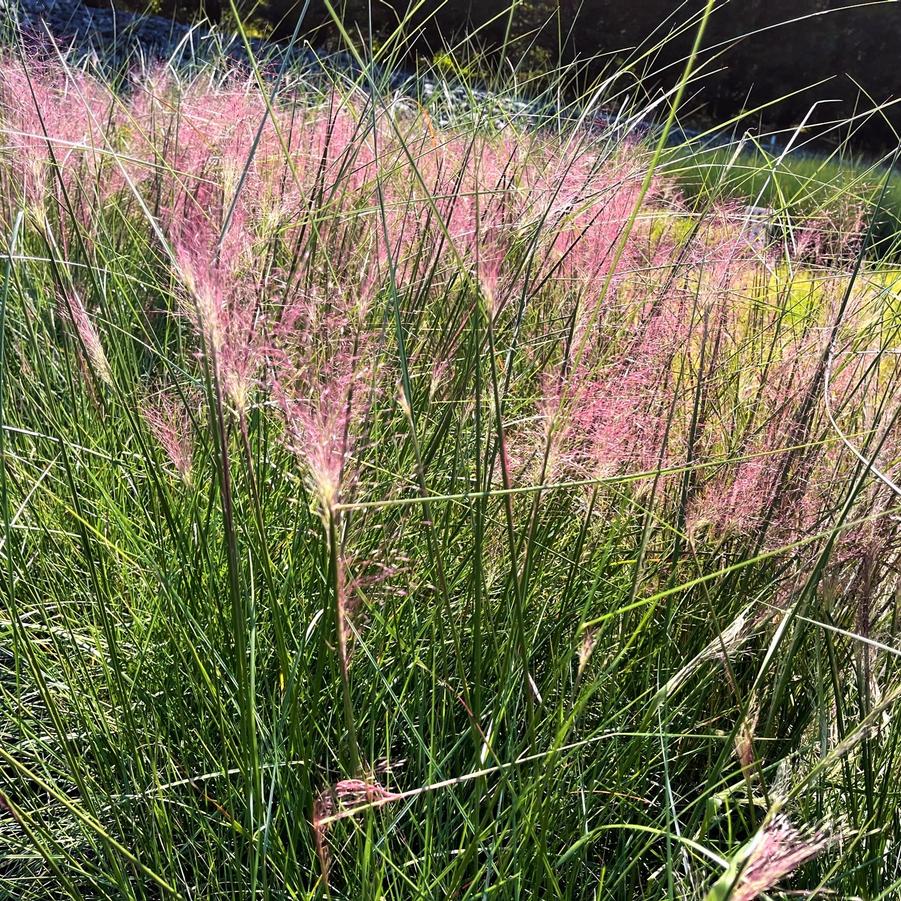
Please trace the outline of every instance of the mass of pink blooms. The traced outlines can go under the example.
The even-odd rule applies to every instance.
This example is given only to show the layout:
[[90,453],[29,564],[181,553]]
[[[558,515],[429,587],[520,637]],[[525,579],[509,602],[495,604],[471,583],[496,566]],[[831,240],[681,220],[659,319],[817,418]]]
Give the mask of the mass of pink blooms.
[[[165,293],[145,297],[148,322],[168,321],[189,344],[196,385],[212,378],[238,421],[257,409],[281,418],[283,443],[296,457],[314,495],[327,507],[365,493],[365,458],[378,456],[375,421],[396,414],[403,381],[426,417],[467,391],[471,375],[456,365],[475,316],[483,359],[492,347],[500,393],[482,396],[500,427],[504,477],[512,485],[613,479],[642,474],[630,490],[667,497],[684,533],[698,541],[757,535],[763,543],[790,542],[826,525],[836,510],[831,486],[855,469],[826,415],[826,398],[846,433],[860,435],[880,460],[891,460],[895,436],[879,428],[886,411],[858,402],[864,385],[892,383],[885,366],[874,368],[854,324],[868,314],[865,284],[846,297],[847,274],[824,271],[793,314],[790,280],[780,288],[780,273],[805,265],[816,271],[816,248],[828,242],[812,223],[797,231],[797,258],[751,229],[737,204],[696,211],[685,206],[663,173],[642,193],[647,158],[641,146],[611,146],[589,134],[565,140],[548,132],[441,130],[414,109],[372,111],[365,97],[286,89],[270,110],[261,89],[235,76],[182,83],[162,70],[139,78],[119,95],[85,74],[6,60],[0,67],[5,179],[18,206],[1,212],[11,220],[23,209],[58,254],[91,256],[96,237],[113,222],[152,248]],[[178,475],[190,477],[195,419],[186,416],[169,374],[144,387],[146,424]],[[104,350],[105,326],[82,268],[71,268],[72,289],[57,307],[98,382],[113,386],[119,376]],[[859,215],[842,240],[853,247],[862,227]]]

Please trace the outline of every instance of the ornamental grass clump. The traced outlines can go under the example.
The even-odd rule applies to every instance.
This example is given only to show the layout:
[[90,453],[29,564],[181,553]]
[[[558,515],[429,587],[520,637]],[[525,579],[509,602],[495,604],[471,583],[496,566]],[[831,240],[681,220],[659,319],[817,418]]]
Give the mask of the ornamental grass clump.
[[3,605],[0,614],[0,894],[23,899],[475,897],[750,898],[778,891],[889,898],[901,879],[894,798],[901,780],[898,649],[900,276],[868,255],[871,209],[832,198],[817,217],[760,229],[734,197],[685,198],[662,162],[667,129],[624,142],[621,128],[584,128],[593,94],[545,119],[461,113],[392,93],[379,65],[309,76],[219,64],[188,74],[172,66],[137,71],[114,88],[64,56],[39,63],[12,49],[0,62],[0,490]]

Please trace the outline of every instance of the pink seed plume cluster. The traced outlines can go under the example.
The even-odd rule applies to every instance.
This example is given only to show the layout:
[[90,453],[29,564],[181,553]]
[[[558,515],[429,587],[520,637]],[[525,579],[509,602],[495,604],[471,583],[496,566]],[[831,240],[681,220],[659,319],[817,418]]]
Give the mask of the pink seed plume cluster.
[[[657,490],[678,508],[679,522],[694,541],[756,535],[772,547],[827,526],[835,512],[833,485],[848,477],[854,462],[837,446],[824,401],[830,400],[848,433],[873,434],[886,411],[857,402],[876,381],[890,394],[894,363],[867,369],[878,337],[859,338],[871,297],[864,286],[850,289],[840,266],[796,298],[797,283],[782,273],[839,262],[858,246],[862,225],[859,209],[840,209],[838,235],[823,220],[800,224],[786,265],[783,240],[769,243],[735,203],[694,215],[663,175],[641,193],[647,162],[639,146],[611,146],[586,133],[564,141],[551,133],[438,131],[424,113],[368,109],[365,98],[285,89],[271,110],[258,86],[237,76],[179,81],[164,70],[143,75],[119,98],[86,75],[0,62],[0,112],[3,122],[3,177],[15,180],[22,204],[43,211],[48,241],[91,255],[90,234],[108,214],[126,218],[130,230],[156,248],[172,282],[163,311],[188,324],[195,352],[239,420],[254,408],[279,410],[286,445],[300,460],[315,496],[326,506],[345,501],[360,481],[359,455],[379,452],[368,436],[378,412],[391,409],[399,378],[397,327],[404,339],[414,393],[430,406],[443,403],[471,377],[456,366],[473,317],[479,319],[480,359],[494,346],[504,409],[518,410],[500,445],[507,479],[516,484],[604,478],[664,470]],[[92,287],[83,283],[67,309],[86,355],[104,382],[110,370],[89,315]],[[182,477],[189,471],[187,451],[179,447],[177,418],[148,413],[150,425]],[[878,459],[891,460],[897,436],[887,433],[878,439]],[[877,490],[867,503],[882,510],[885,501]],[[843,302],[846,319],[832,329]]]
[[82,351],[94,374],[102,382],[109,386],[113,383],[112,372],[97,329],[80,296],[73,291],[66,294],[60,306],[63,316],[71,323]]
[[177,473],[186,483],[190,483],[194,454],[193,429],[189,411],[183,398],[172,389],[149,397],[141,404],[141,412],[154,437],[163,450]]
[[756,839],[748,859],[730,896],[735,901],[751,901],[775,886],[782,879],[816,856],[828,846],[830,839],[825,832],[811,832],[806,834],[794,826],[784,814],[777,814],[764,827]]
[[[115,130],[111,127],[116,101],[111,91],[102,83],[75,69],[65,69],[58,64],[31,59],[27,64],[0,60],[0,156],[6,160],[13,182],[12,197],[16,197],[27,212],[41,224],[49,216],[74,216],[84,240],[89,240],[94,224],[96,210],[111,200],[122,183],[110,158],[117,145]],[[68,251],[67,234],[63,229],[59,236],[63,248]]]
[[322,878],[328,885],[331,857],[328,841],[328,834],[332,817],[373,804],[383,805],[399,799],[403,796],[386,789],[375,780],[347,779],[339,782],[321,792],[315,800],[312,819],[312,823]]

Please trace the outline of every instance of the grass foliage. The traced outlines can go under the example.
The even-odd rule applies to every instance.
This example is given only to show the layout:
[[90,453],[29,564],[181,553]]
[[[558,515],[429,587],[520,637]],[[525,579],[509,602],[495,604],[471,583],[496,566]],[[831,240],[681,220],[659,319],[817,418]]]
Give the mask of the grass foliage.
[[893,166],[893,155],[873,161],[857,160],[843,153],[843,148],[828,154],[807,149],[800,155],[787,151],[771,152],[737,145],[728,147],[705,149],[689,146],[675,148],[666,163],[666,171],[693,202],[705,204],[724,195],[744,200],[749,204],[768,208],[775,222],[818,221],[842,232],[863,208],[874,210],[868,255],[896,261],[898,251],[897,236],[901,227],[901,177]]
[[[750,898],[792,889],[823,897],[893,898],[901,885],[897,486],[901,277],[869,261],[869,210],[833,191],[817,207],[841,204],[846,216],[796,215],[770,230],[714,189],[689,206],[658,147],[571,125],[531,130],[474,112],[464,124],[395,98],[367,75],[318,85],[260,73],[145,71],[120,92],[61,59],[27,58],[13,48],[0,63],[0,224],[2,602],[0,644],[0,896],[20,899],[299,898]],[[779,189],[780,170],[753,163],[749,177]]]

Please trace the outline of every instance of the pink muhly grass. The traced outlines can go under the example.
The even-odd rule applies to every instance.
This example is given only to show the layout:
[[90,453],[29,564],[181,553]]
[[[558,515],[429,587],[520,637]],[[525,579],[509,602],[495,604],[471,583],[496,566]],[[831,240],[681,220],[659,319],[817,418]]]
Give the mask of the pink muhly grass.
[[762,524],[774,500],[779,463],[779,455],[746,459],[736,466],[731,476],[711,483],[691,503],[686,514],[686,526],[689,533],[696,533],[709,525],[718,536],[750,534]]
[[208,186],[200,186],[195,194],[185,196],[178,209],[168,213],[169,230],[176,271],[185,288],[184,311],[201,338],[225,393],[239,416],[243,416],[259,371],[265,359],[266,347],[262,318],[258,308],[249,257],[252,244],[240,215],[235,216],[220,247],[219,230],[211,216],[221,207],[222,196]]
[[[629,235],[624,234],[626,227],[639,199],[643,171],[635,165],[637,161],[626,158],[587,167],[585,162],[568,161],[560,176],[564,187],[558,192],[553,181],[544,187],[545,194],[551,194],[553,206],[549,213],[552,252],[548,262],[559,260],[561,274],[568,279],[576,279],[585,286],[589,313],[638,262],[638,252],[645,227],[641,218],[637,219]],[[643,203],[649,206],[657,192],[653,186]],[[615,262],[617,272],[611,272]]]
[[166,454],[178,474],[185,483],[190,484],[194,450],[192,421],[183,399],[174,392],[168,391],[147,399],[140,405],[141,412],[153,435]]
[[371,805],[382,806],[387,803],[402,799],[402,795],[387,790],[374,780],[346,779],[339,782],[321,792],[314,801],[312,820],[313,831],[323,880],[328,886],[331,856],[328,844],[328,833],[332,822],[340,816]]
[[342,350],[330,368],[330,372],[315,375],[298,370],[293,376],[286,374],[285,367],[281,368],[273,389],[286,423],[288,446],[306,466],[317,496],[327,508],[339,502],[346,485],[347,467],[354,441],[354,425],[370,404],[365,395],[368,375],[354,350]]
[[501,276],[506,251],[497,239],[489,237],[483,240],[476,253],[475,268],[476,278],[491,320],[495,319],[503,308],[507,300],[507,293],[502,289]]
[[577,373],[574,377],[577,387],[573,403],[573,435],[581,444],[583,458],[595,472],[605,474],[629,469],[649,471],[666,464],[667,450],[664,444],[672,404],[673,376],[671,372],[672,360],[684,333],[683,319],[677,305],[650,312],[647,321],[633,330],[634,336],[612,360],[593,371]]
[[[133,179],[165,213],[177,219],[183,206],[193,198],[218,226],[227,207],[238,192],[236,219],[240,219],[244,236],[261,235],[269,237],[283,226],[286,216],[296,213],[303,189],[295,183],[302,174],[296,153],[289,164],[275,129],[279,128],[290,137],[297,133],[285,110],[278,108],[269,116],[260,90],[235,76],[218,83],[202,76],[188,85],[177,85],[166,73],[153,72],[135,85],[135,95],[121,124],[131,143],[131,157],[146,162],[130,165]],[[265,123],[255,145],[261,121]]]
[[276,321],[270,353],[272,394],[284,417],[286,444],[301,463],[319,506],[329,550],[329,568],[343,700],[351,770],[359,774],[360,760],[350,688],[348,640],[351,634],[350,609],[354,595],[348,583],[339,535],[341,513],[337,507],[349,485],[348,467],[361,420],[371,401],[371,342],[365,330],[366,300],[354,292],[336,296],[328,313],[322,298],[301,291]]
[[689,274],[690,280],[698,283],[698,294],[707,307],[718,302],[721,306],[724,298],[738,291],[749,273],[755,270],[762,257],[763,251],[746,229],[746,213],[740,205],[724,205],[709,212],[698,226],[684,253],[683,272]]
[[20,63],[0,60],[0,116],[4,124],[4,142],[12,151],[10,165],[21,186],[24,201],[35,213],[43,212],[49,199],[57,193],[50,179],[51,163],[55,160],[59,177],[69,193],[69,200],[75,202],[73,187],[95,183],[102,157],[99,152],[106,142],[101,123],[105,123],[111,104],[110,94],[99,82],[75,70],[63,72],[31,59],[25,69]]
[[176,204],[164,213],[176,270],[188,293],[185,311],[195,327],[211,350],[218,352],[224,344],[228,314],[229,294],[234,290],[246,250],[242,245],[239,234],[240,228],[235,228],[228,241],[219,247],[220,221],[219,214],[225,201],[221,191],[214,185],[202,182],[193,190],[182,192]]
[[785,815],[777,814],[763,828],[754,839],[750,853],[730,896],[733,901],[751,901],[775,886],[782,879],[822,852],[830,843],[830,838],[826,833],[818,831],[804,832],[793,826]]
[[706,485],[690,502],[686,516],[688,532],[696,532],[708,525],[719,536],[748,535],[767,524],[769,529],[768,545],[790,542],[814,528],[821,511],[818,464],[823,450],[817,443],[804,448],[802,436],[792,421],[793,409],[778,411],[760,436],[744,445],[738,455],[747,458],[726,466],[724,472]]
[[[152,158],[166,160],[165,180],[171,186],[183,186],[186,179],[216,167],[223,171],[226,188],[229,182],[228,173],[235,162],[248,159],[254,136],[265,111],[265,105],[261,93],[234,77],[217,84],[202,76],[188,85],[178,85],[164,70],[152,72],[137,83],[128,119],[133,142],[140,157],[150,154]],[[264,143],[271,141],[270,133],[264,132]]]
[[341,514],[337,508],[350,483],[349,464],[361,420],[371,403],[372,343],[364,327],[368,300],[355,292],[335,296],[331,310],[326,312],[324,299],[301,291],[276,321],[270,353],[272,394],[282,413],[285,424],[285,442],[303,466],[321,514],[329,551],[329,566],[337,650],[351,770],[359,774],[360,762],[350,687],[350,663],[349,640],[352,633],[351,608],[355,598],[354,584],[348,580],[339,534]]
[[[767,543],[772,546],[792,541],[817,528],[824,514],[824,500],[829,494],[835,474],[828,469],[829,458],[818,439],[822,437],[822,367],[824,335],[817,328],[784,338],[781,357],[759,370],[745,388],[748,421],[741,428],[734,423],[724,442],[732,457],[744,458],[726,465],[696,493],[687,506],[686,524],[690,532],[709,527],[717,536],[746,535],[767,526]],[[836,382],[847,387],[847,372]],[[708,442],[708,448],[712,453],[715,442]]]
[[188,233],[174,239],[172,248],[177,272],[187,291],[187,298],[184,304],[184,311],[211,353],[219,353],[225,342],[225,305],[226,289],[220,266],[212,257],[210,249],[202,246],[202,242],[194,235]]
[[[561,447],[568,445],[588,470],[600,475],[626,471],[653,471],[673,464],[672,449],[680,445],[689,413],[687,405],[693,383],[679,387],[678,370],[698,360],[700,335],[715,347],[705,349],[707,368],[729,323],[727,299],[734,280],[747,271],[750,256],[747,243],[723,214],[697,238],[697,246],[683,254],[674,244],[658,245],[654,253],[662,253],[662,271],[629,272],[641,260],[639,232],[623,245],[617,272],[612,272],[607,262],[594,263],[594,284],[590,280],[577,295],[568,365],[575,366],[566,383],[555,388],[560,397],[552,398],[547,383],[543,390],[545,410],[558,410],[550,418],[560,432]],[[608,255],[612,252],[609,245],[620,241],[618,231],[609,230],[610,222],[601,221],[581,238],[602,242]],[[624,218],[637,200],[624,177],[615,203]],[[741,493],[759,475],[751,468],[742,472],[745,484],[735,486],[735,509]],[[688,290],[676,277],[675,262],[686,269],[682,278],[698,284],[697,290]],[[584,280],[586,272],[585,261],[575,254],[569,265]],[[703,329],[693,323],[698,305],[712,321]],[[716,499],[727,506],[730,498],[720,494]],[[640,316],[631,323],[637,306]]]
[[852,529],[844,530],[836,537],[834,553],[829,562],[830,572],[836,574],[853,567],[861,569],[875,561],[886,563],[894,558],[898,550],[901,539],[895,519],[886,514],[890,507],[889,498],[895,497],[879,482],[876,487],[868,491],[861,505],[863,510],[873,518]]
[[573,448],[579,443],[574,438],[574,427],[572,418],[564,408],[565,375],[560,371],[545,372],[540,375],[536,415],[521,427],[509,431],[505,448],[508,454],[508,471],[515,470],[527,484],[551,484],[561,479],[575,476],[579,466],[580,456]]
[[316,495],[327,511],[339,502],[348,485],[348,465],[358,434],[358,426],[371,407],[374,347],[364,325],[366,298],[343,298],[344,308],[324,313],[325,301],[317,296],[295,300],[283,314],[274,330],[272,391],[285,420],[287,445],[304,465]]
[[99,335],[79,295],[74,290],[65,294],[59,305],[61,311],[74,328],[80,347],[97,378],[108,386],[112,386],[113,382],[112,372]]

